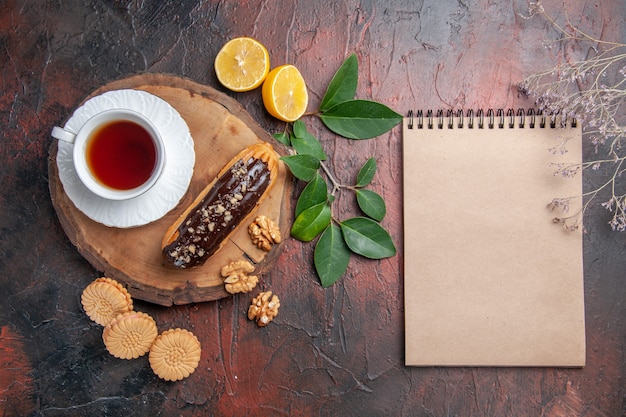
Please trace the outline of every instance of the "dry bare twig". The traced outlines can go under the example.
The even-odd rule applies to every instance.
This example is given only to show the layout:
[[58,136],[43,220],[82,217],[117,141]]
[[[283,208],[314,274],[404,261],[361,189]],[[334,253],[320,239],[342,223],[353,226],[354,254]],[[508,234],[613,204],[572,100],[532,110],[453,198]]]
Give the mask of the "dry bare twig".
[[[581,123],[586,137],[590,140],[598,157],[584,162],[578,166],[557,167],[555,175],[571,176],[588,169],[597,171],[604,167],[609,172],[607,180],[598,187],[583,194],[585,202],[580,212],[556,219],[570,229],[575,229],[582,221],[584,213],[594,200],[604,195],[603,191],[610,191],[611,197],[600,204],[614,214],[609,222],[613,230],[626,231],[626,194],[620,186],[626,157],[626,152],[622,143],[626,136],[626,127],[624,123],[626,112],[626,44],[598,39],[574,26],[566,15],[566,25],[561,25],[545,11],[541,1],[529,2],[528,18],[540,16],[546,19],[562,36],[557,41],[561,43],[575,42],[581,45],[586,44],[592,53],[584,60],[559,64],[548,70],[534,73],[518,84],[518,91],[534,99],[537,106],[545,113],[560,113],[562,117],[575,119]],[[549,207],[566,212],[572,197],[553,199]]]

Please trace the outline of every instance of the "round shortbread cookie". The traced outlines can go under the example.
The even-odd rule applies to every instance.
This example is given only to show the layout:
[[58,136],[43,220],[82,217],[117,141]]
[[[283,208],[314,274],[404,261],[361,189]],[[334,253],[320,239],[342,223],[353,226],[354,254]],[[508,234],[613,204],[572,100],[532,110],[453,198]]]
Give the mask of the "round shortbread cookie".
[[132,311],[133,307],[133,302],[131,297],[125,287],[113,279],[103,277],[95,280],[84,289],[81,296],[81,302],[85,312],[93,321],[103,326],[107,325],[116,317],[120,314]]
[[103,340],[106,347],[110,354],[121,359],[133,359],[145,355],[150,349],[154,341],[158,334],[157,326],[153,318],[146,313],[133,311],[119,315],[108,325],[105,328],[103,332]]
[[185,378],[195,371],[199,363],[201,352],[201,347],[200,343],[195,335],[189,331],[179,328],[166,330],[158,336],[150,350],[149,357],[149,361],[152,368],[156,375],[165,380],[170,381],[177,381]]

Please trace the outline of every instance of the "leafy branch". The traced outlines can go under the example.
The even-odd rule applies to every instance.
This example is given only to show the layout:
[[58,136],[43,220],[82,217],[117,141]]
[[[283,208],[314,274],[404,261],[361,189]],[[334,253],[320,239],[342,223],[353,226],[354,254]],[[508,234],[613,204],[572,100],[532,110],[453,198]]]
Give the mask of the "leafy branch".
[[[354,184],[341,184],[325,163],[327,156],[318,138],[311,134],[302,120],[297,120],[284,132],[274,134],[274,138],[293,150],[293,154],[281,158],[296,178],[307,183],[297,200],[294,223],[291,228],[291,236],[303,242],[310,242],[317,238],[314,254],[314,265],[323,287],[329,287],[346,272],[352,253],[372,259],[382,259],[396,255],[396,248],[390,235],[380,224],[386,213],[386,206],[383,198],[376,192],[368,188],[376,173],[377,167],[375,158],[369,158],[360,169]],[[333,77],[321,102],[319,110],[314,113],[331,132],[348,139],[357,140],[374,138],[388,131],[402,121],[402,116],[382,104],[372,101],[355,99],[358,80],[358,58],[353,54],[345,60]],[[363,215],[344,219],[338,218],[333,211],[333,204],[343,191],[353,192]]]

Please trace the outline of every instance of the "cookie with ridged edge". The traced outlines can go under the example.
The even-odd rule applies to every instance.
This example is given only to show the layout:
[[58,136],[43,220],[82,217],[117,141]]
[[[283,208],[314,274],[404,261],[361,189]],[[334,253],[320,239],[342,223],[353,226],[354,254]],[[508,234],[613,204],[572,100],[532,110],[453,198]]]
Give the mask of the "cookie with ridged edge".
[[165,380],[170,381],[182,380],[192,374],[198,366],[201,353],[201,346],[196,336],[191,332],[184,329],[177,328],[164,331],[158,336],[151,347],[149,355],[149,361],[152,369],[156,375]]
[[152,317],[145,313],[141,312],[132,311],[117,316],[110,324],[106,326],[103,332],[103,340],[106,348],[112,356],[122,359],[135,359],[148,353],[152,345],[158,334],[156,323]]
[[116,317],[120,314],[128,312],[133,310],[133,302],[131,297],[127,290],[118,282],[110,278],[102,277],[96,279],[83,290],[81,297],[81,302],[84,310],[91,320],[103,326],[107,325]]

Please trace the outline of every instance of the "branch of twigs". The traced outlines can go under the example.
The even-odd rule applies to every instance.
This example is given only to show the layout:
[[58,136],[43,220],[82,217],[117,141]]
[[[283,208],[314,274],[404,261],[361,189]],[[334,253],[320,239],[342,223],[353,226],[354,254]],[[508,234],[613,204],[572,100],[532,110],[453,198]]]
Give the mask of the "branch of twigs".
[[[548,70],[534,73],[518,84],[519,91],[535,100],[537,106],[545,112],[554,114],[559,113],[564,117],[574,118],[582,124],[585,135],[594,147],[597,159],[586,161],[577,167],[557,167],[557,174],[562,175],[607,167],[609,173],[607,181],[595,189],[584,193],[585,203],[579,212],[559,219],[568,229],[581,224],[584,213],[594,200],[604,195],[603,191],[611,191],[611,197],[600,204],[614,214],[609,222],[613,230],[622,231],[626,230],[626,194],[620,194],[620,182],[624,171],[623,164],[626,157],[626,151],[622,146],[622,142],[626,137],[626,127],[624,123],[626,112],[626,44],[598,39],[574,26],[566,16],[566,25],[561,25],[546,12],[541,2],[529,2],[528,18],[539,16],[547,20],[561,35],[557,42],[575,42],[579,44],[586,44],[593,53],[584,60],[560,64]],[[568,198],[555,198],[551,204],[552,208],[567,208]]]

